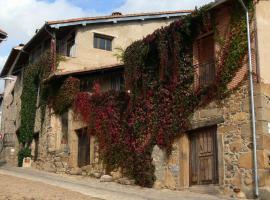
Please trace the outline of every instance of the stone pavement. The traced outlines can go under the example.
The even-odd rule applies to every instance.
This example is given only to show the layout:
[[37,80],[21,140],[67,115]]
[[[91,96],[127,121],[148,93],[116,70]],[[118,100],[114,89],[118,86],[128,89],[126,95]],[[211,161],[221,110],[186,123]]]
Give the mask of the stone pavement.
[[227,199],[219,196],[215,196],[203,194],[194,193],[186,191],[157,190],[156,189],[142,188],[138,186],[130,186],[122,185],[112,182],[101,182],[97,179],[73,176],[61,175],[54,174],[36,170],[4,166],[0,166],[0,174],[3,174],[21,178],[36,181],[70,190],[94,197],[103,199],[108,200],[225,200]]

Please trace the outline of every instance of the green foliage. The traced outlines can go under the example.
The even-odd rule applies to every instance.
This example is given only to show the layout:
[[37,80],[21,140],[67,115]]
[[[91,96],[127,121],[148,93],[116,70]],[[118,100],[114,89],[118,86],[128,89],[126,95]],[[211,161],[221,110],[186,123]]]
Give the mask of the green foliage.
[[157,30],[143,39],[135,42],[127,48],[122,57],[125,67],[125,76],[127,88],[131,90],[131,94],[126,94],[131,98],[126,98],[123,103],[124,107],[120,110],[116,102],[118,94],[108,93],[94,93],[91,97],[84,93],[77,96],[75,111],[81,115],[85,122],[89,124],[89,133],[98,136],[102,159],[108,170],[120,167],[126,176],[134,178],[139,185],[151,187],[155,181],[154,170],[151,155],[154,144],[170,153],[175,137],[189,129],[189,120],[195,110],[214,100],[220,100],[229,94],[227,86],[233,79],[238,71],[242,66],[247,50],[245,16],[236,5],[231,11],[232,18],[228,38],[223,38],[216,33],[216,38],[220,38],[223,44],[216,62],[217,73],[214,82],[206,86],[195,87],[194,78],[195,70],[193,64],[193,44],[198,36],[205,33],[211,29],[215,30],[213,17],[208,10],[209,5],[186,16],[166,27]]
[[26,67],[24,71],[23,84],[23,88],[21,98],[21,113],[20,111],[21,119],[21,124],[19,138],[19,142],[22,148],[19,152],[18,157],[19,165],[24,157],[22,156],[28,155],[31,143],[33,139],[34,132],[35,116],[36,118],[37,101],[38,89],[40,85],[40,93],[42,97],[43,93],[43,84],[40,82],[49,75],[52,60],[49,52],[46,52],[35,62]]
[[49,74],[51,63],[50,55],[49,52],[47,52],[41,56],[36,62],[26,67],[24,71],[23,85],[23,89],[21,97],[21,124],[19,138],[19,142],[24,146],[29,146],[31,143],[33,138],[34,130],[35,117],[37,106],[36,107],[37,102],[38,88],[42,80]]
[[72,77],[68,77],[63,83],[57,92],[53,98],[52,96],[52,107],[56,115],[63,115],[61,114],[66,113],[73,103],[76,95],[80,90],[80,80]]
[[[189,120],[195,110],[214,100],[226,97],[229,93],[227,86],[241,67],[247,50],[246,31],[244,15],[237,6],[231,9],[232,17],[228,38],[220,38],[216,32],[216,38],[223,42],[223,48],[220,50],[216,65],[217,75],[214,82],[207,86],[194,89],[193,43],[199,35],[204,33],[209,27],[214,25],[214,20],[208,11],[210,4],[188,15],[166,27],[159,29],[142,40],[137,41],[127,48],[122,57],[125,67],[125,76],[127,88],[131,90],[131,94],[113,91],[101,93],[98,85],[94,85],[94,92],[91,96],[88,92],[79,93],[79,79],[69,78],[58,83],[58,85],[51,84],[43,87],[42,91],[44,102],[50,103],[56,114],[61,114],[67,111],[74,101],[75,113],[80,114],[82,118],[88,125],[88,130],[90,134],[97,136],[102,160],[109,171],[120,167],[125,175],[135,179],[136,183],[142,186],[151,187],[155,182],[154,169],[151,156],[154,145],[158,146],[170,153],[174,139],[189,128]],[[24,86],[25,98],[22,94],[22,120],[22,124],[22,137],[19,141],[23,144],[28,144],[32,141],[37,85],[46,73],[40,69],[40,65],[34,65],[27,70],[28,77],[25,81]]]

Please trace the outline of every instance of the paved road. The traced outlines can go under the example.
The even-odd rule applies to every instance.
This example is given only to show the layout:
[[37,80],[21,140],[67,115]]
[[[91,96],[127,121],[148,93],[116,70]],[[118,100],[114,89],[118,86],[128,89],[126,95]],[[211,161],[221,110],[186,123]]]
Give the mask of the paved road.
[[20,178],[13,176],[0,174],[0,200],[103,200],[99,198],[93,198],[87,195],[84,195],[78,192],[70,191],[70,190],[50,185],[35,181]]
[[61,175],[39,171],[32,169],[27,169],[11,167],[3,166],[0,169],[0,174],[8,175],[33,181],[37,181],[43,183],[59,187],[94,197],[103,199],[108,200],[225,200],[225,198],[203,194],[193,193],[186,191],[157,190],[155,189],[143,188],[136,186],[131,186],[121,185],[113,182],[109,183],[102,183],[98,180],[93,178],[73,176]]

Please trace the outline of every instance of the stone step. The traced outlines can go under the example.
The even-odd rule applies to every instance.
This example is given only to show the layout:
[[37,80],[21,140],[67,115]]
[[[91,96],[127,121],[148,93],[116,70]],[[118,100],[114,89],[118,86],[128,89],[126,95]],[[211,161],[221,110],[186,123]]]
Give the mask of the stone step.
[[195,186],[191,186],[189,189],[190,192],[192,192],[204,194],[216,195],[220,195],[221,193],[219,187],[220,186],[214,185],[199,185]]

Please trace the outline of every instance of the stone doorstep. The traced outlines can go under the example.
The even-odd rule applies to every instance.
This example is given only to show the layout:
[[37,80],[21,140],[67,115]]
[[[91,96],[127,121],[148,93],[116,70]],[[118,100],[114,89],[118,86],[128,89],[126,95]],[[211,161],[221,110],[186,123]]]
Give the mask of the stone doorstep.
[[196,193],[206,194],[213,195],[222,195],[222,192],[220,190],[220,186],[218,185],[195,185],[190,187],[189,186],[188,191]]

